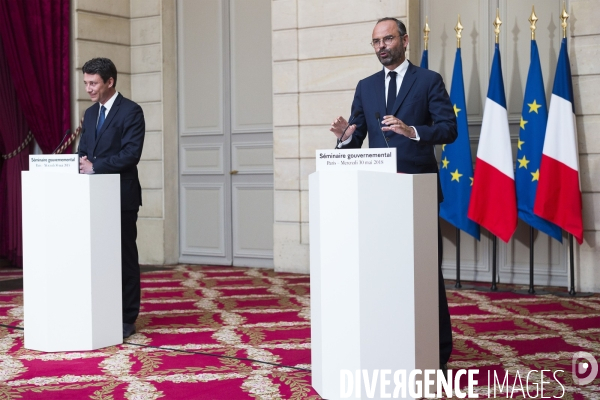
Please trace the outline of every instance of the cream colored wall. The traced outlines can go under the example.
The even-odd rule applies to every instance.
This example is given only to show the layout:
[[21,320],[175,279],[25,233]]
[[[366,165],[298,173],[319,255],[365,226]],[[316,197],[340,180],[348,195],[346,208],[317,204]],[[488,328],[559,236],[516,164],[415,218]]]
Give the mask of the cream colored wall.
[[600,292],[600,135],[600,91],[600,64],[598,60],[600,53],[600,27],[597,22],[600,17],[597,1],[588,0],[570,0],[568,10],[570,15],[568,31],[570,36],[569,51],[572,73],[579,148],[579,167],[583,201],[584,243],[576,249],[576,283],[579,290]]
[[315,149],[332,148],[335,144],[334,136],[328,131],[330,122],[338,115],[348,117],[355,87],[359,80],[378,71],[381,67],[369,43],[376,20],[385,16],[399,17],[407,24],[408,1],[388,0],[332,0],[328,1],[312,0],[273,0],[272,5],[274,162],[275,182],[274,264],[277,271],[309,272],[308,207],[308,175],[314,171]]
[[177,171],[176,96],[176,59],[175,30],[176,24],[174,0],[114,0],[99,2],[91,0],[72,0],[72,23],[73,97],[74,117],[73,126],[77,125],[86,108],[92,104],[82,84],[81,67],[85,61],[95,57],[108,57],[115,63],[118,71],[117,90],[140,105],[144,111],[146,126],[146,134],[142,158],[138,167],[143,193],[143,205],[140,210],[138,224],[138,245],[141,264],[161,264],[177,262],[178,254],[177,180],[175,174],[164,171]]
[[[341,115],[348,117],[353,91],[358,80],[374,72],[380,67],[367,42],[376,19],[385,15],[398,16],[406,22],[412,41],[421,39],[421,34],[407,17],[419,18],[419,1],[364,1],[272,0],[273,51],[273,98],[275,177],[275,216],[274,235],[275,269],[283,271],[309,272],[309,261],[307,176],[314,171],[314,149],[332,147],[332,138],[328,131],[328,125],[334,116]],[[600,95],[596,89],[600,82],[600,66],[597,62],[600,45],[600,29],[596,22],[600,14],[593,0],[570,0],[568,4],[570,41],[569,45],[574,85],[580,158],[580,172],[583,195],[585,242],[576,248],[576,283],[578,290],[600,291],[600,154],[600,140],[597,133],[600,129]],[[409,55],[414,60],[419,60],[418,47],[413,45]]]
[[[388,15],[399,17],[406,22],[413,41],[421,35],[408,18],[408,13],[418,19],[418,1],[376,0],[272,0],[273,52],[273,103],[275,182],[274,260],[277,271],[309,272],[307,177],[314,169],[314,149],[332,147],[333,140],[327,128],[334,115],[348,116],[353,92],[357,81],[381,68],[368,43],[375,20]],[[73,92],[74,126],[90,103],[81,83],[81,64],[92,57],[109,56],[119,68],[118,89],[126,96],[141,104],[146,114],[148,130],[140,171],[145,194],[139,222],[140,234],[138,241],[141,263],[174,263],[178,254],[177,197],[176,180],[171,178],[177,170],[175,18],[175,0],[113,0],[100,3],[90,0],[73,0]],[[596,89],[600,82],[600,66],[597,62],[600,45],[600,27],[596,24],[599,14],[595,2],[588,0],[570,0],[568,4],[570,40],[569,44],[576,105],[585,234],[583,246],[577,246],[576,257],[577,286],[579,290],[600,291],[600,138],[600,95]],[[419,60],[418,47],[410,48],[410,59]]]

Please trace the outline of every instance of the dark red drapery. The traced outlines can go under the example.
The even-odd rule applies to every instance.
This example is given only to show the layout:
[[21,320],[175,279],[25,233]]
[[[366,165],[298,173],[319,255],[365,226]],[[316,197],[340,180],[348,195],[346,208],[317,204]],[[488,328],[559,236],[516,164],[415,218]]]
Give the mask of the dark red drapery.
[[31,130],[37,142],[44,153],[51,153],[58,145],[70,125],[69,34],[69,0],[2,0],[0,4],[0,35],[19,102]]
[[[0,93],[10,93],[5,87],[10,80],[14,86],[12,101],[9,94],[6,100],[0,100],[1,115],[12,115],[12,125],[5,121],[0,123],[4,152],[9,154],[23,142],[22,131],[27,125],[44,153],[51,153],[59,144],[70,124],[69,43],[69,0],[1,0],[0,5],[0,37],[4,51],[4,62],[0,64],[3,69],[0,84]],[[2,167],[2,179],[0,183],[0,198],[6,198],[6,202],[0,199],[0,256],[7,257],[14,265],[22,266],[21,209],[21,170],[28,168],[27,149],[18,155],[5,161]],[[24,122],[19,114],[19,107],[24,117]]]
[[13,154],[25,140],[28,130],[24,115],[18,103],[15,89],[8,68],[7,61],[4,56],[2,43],[0,41],[0,138],[2,154],[12,156],[3,161],[0,173],[0,255],[6,258],[14,265],[22,266],[22,235],[21,212],[21,171],[28,169],[29,146],[27,146],[19,153]]

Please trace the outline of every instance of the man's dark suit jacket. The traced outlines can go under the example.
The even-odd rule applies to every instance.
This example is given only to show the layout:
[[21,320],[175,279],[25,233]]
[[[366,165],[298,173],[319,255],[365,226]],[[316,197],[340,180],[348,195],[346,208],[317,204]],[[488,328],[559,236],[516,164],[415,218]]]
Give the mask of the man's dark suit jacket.
[[[410,174],[427,173],[439,173],[433,145],[453,143],[457,136],[457,128],[455,114],[441,76],[435,72],[417,67],[409,63],[393,108],[393,114],[407,125],[415,127],[420,137],[419,142],[391,131],[385,132],[380,129],[381,124],[375,116],[378,112],[381,120],[386,113],[385,69],[358,82],[352,107],[352,114],[357,128],[350,140],[343,148],[360,148],[365,138],[369,134],[369,147],[377,148],[395,147],[397,151],[397,171]],[[452,334],[450,317],[441,266],[442,256],[442,239],[438,224],[438,280],[440,359],[442,365],[447,363],[452,350]],[[443,200],[438,174],[438,203]]]
[[441,76],[435,72],[414,66],[410,61],[393,108],[393,114],[407,125],[415,127],[420,137],[419,142],[393,132],[381,132],[381,123],[375,118],[378,112],[381,120],[386,114],[385,69],[360,81],[357,86],[352,106],[352,115],[356,116],[352,122],[356,124],[357,128],[350,141],[344,148],[360,148],[368,132],[369,138],[369,147],[374,148],[397,147],[397,171],[410,174],[421,173],[437,173],[438,169],[433,145],[451,143],[457,138],[457,128],[455,114]]
[[142,109],[138,104],[118,94],[95,140],[95,133],[99,112],[99,104],[96,103],[87,109],[84,115],[83,127],[84,131],[80,140],[79,149],[79,156],[87,156],[89,161],[93,164],[94,172],[98,174],[120,174],[121,188],[121,210],[138,210],[142,203],[141,188],[138,176],[137,165],[141,157],[145,133],[145,123]]

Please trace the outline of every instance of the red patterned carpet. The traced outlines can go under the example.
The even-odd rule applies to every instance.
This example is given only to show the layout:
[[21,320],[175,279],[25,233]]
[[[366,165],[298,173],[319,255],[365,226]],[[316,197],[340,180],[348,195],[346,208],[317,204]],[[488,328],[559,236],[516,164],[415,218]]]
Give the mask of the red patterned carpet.
[[[320,399],[310,384],[310,339],[309,276],[279,273],[268,270],[222,267],[179,266],[173,269],[143,273],[142,278],[142,311],[137,323],[138,332],[122,345],[90,352],[72,353],[44,353],[23,349],[23,330],[8,327],[22,327],[22,290],[0,290],[0,399],[92,399],[96,400],[131,399]],[[531,297],[514,294],[448,290],[453,324],[455,349],[449,367],[453,369],[480,369],[477,391],[487,398],[487,374],[503,379],[508,370],[509,396],[497,390],[497,398],[533,398],[535,391],[530,382],[540,381],[540,370],[565,370],[556,375],[564,387],[564,399],[600,399],[600,375],[590,384],[579,386],[572,383],[571,366],[573,354],[578,351],[587,351],[600,361],[600,297],[563,299],[552,296]],[[544,396],[561,396],[561,386],[546,372]],[[530,374],[529,396],[520,391],[517,375],[524,378],[530,370],[538,371]],[[20,275],[13,271],[0,271],[0,282],[8,274],[11,280]]]

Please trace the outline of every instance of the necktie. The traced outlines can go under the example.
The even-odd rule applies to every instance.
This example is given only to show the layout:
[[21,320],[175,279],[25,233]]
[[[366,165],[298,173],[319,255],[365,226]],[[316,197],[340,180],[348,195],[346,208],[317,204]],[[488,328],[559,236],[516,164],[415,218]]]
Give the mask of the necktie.
[[100,131],[103,124],[105,120],[105,113],[106,109],[102,104],[100,111],[100,113],[97,125],[96,132],[96,138],[99,131]]
[[388,74],[390,80],[388,88],[386,108],[386,115],[392,115],[393,109],[394,104],[396,99],[397,86],[396,79],[397,72],[391,70]]

